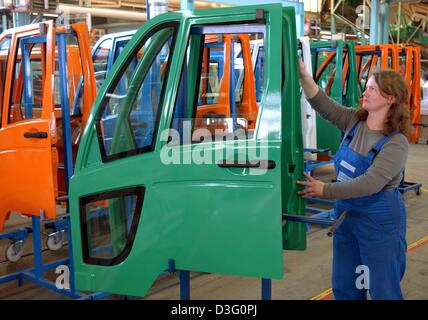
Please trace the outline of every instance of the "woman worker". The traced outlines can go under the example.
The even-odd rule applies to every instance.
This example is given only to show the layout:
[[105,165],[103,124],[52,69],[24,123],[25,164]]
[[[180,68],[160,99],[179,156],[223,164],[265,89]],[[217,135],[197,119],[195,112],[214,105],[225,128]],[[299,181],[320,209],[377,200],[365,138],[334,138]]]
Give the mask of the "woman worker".
[[[405,271],[406,260],[405,253],[406,249],[405,232],[406,216],[405,207],[398,187],[402,178],[408,152],[408,142],[405,135],[408,128],[409,117],[406,105],[408,94],[405,82],[400,74],[392,70],[375,70],[369,78],[363,95],[362,108],[354,109],[343,107],[327,96],[317,85],[300,60],[299,65],[300,79],[304,92],[310,104],[320,115],[345,133],[342,143],[334,158],[336,177],[336,182],[325,183],[305,174],[307,181],[297,182],[306,188],[298,193],[304,198],[313,197],[331,199],[335,199],[335,212],[336,218],[346,210],[348,214],[336,231],[333,240],[333,256],[332,287],[335,299],[366,299],[368,289],[372,299],[403,299],[400,283]],[[357,281],[364,270],[367,281],[361,286]]]

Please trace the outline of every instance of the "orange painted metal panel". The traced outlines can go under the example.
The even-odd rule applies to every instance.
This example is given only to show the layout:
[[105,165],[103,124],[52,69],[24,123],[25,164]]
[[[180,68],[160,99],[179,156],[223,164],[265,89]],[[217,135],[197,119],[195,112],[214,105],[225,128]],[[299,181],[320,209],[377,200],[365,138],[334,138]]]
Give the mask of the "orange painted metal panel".
[[[316,69],[315,81],[317,82],[319,78],[324,71],[325,69],[336,55],[336,52],[329,52],[327,56],[323,61],[320,66]],[[334,73],[333,76],[334,78]]]
[[[55,188],[55,183],[52,170],[56,161],[52,148],[56,141],[54,126],[52,122],[53,100],[53,77],[42,76],[42,107],[39,119],[30,119],[8,124],[10,107],[16,103],[21,103],[21,97],[11,97],[12,85],[22,85],[22,80],[17,83],[13,83],[14,64],[18,58],[17,52],[19,41],[22,37],[40,34],[40,25],[25,26],[7,32],[11,37],[11,45],[8,64],[8,69],[6,73],[5,94],[3,101],[3,109],[2,126],[0,130],[0,186],[0,230],[3,229],[5,219],[9,216],[10,212],[18,212],[29,215],[39,215],[43,209],[46,217],[51,218],[56,217]],[[47,39],[46,48],[47,52],[54,47],[54,37],[55,33],[52,22],[44,22]],[[44,59],[43,74],[53,74],[53,57]],[[26,134],[38,133],[47,135],[42,139],[31,137],[25,137]]]
[[[410,119],[413,127],[407,136],[410,142],[418,143],[421,133],[420,126],[418,125],[420,122],[420,106],[421,102],[420,93],[420,48],[409,46],[405,46],[397,44],[383,44],[379,45],[356,45],[356,52],[372,51],[377,50],[381,51],[380,62],[381,68],[390,68],[401,73],[405,79],[409,94],[409,98],[407,104],[408,109],[410,113]],[[370,65],[370,72],[368,76],[369,78],[377,63],[379,58],[377,55],[373,55]],[[364,72],[369,66],[370,59],[363,67],[358,70],[358,78],[360,83],[364,75]],[[357,66],[361,64],[357,60]]]
[[[248,120],[247,129],[254,129],[258,114],[258,107],[256,97],[256,93],[254,73],[252,67],[252,58],[250,42],[250,37],[246,34],[238,34],[237,36],[241,43],[243,64],[244,68],[244,79],[242,97],[239,116],[242,116]],[[223,73],[219,87],[219,96],[216,104],[204,105],[198,106],[196,116],[196,118],[203,118],[204,115],[213,114],[220,114],[227,118],[231,118],[229,97],[230,95],[230,90],[236,90],[230,88],[230,62],[230,55],[232,40],[234,35],[227,34],[223,36],[224,46],[224,60]],[[208,69],[209,58],[207,53],[204,54],[204,70]],[[217,36],[207,37],[207,42],[218,41]],[[206,90],[206,85],[201,89]]]
[[72,25],[72,29],[76,32],[78,38],[82,70],[84,85],[83,107],[82,114],[82,131],[85,125],[94,101],[96,96],[96,87],[95,76],[91,53],[90,42],[88,33],[87,28],[85,23],[77,23]]
[[[43,211],[46,218],[56,218],[57,196],[65,194],[65,187],[63,173],[59,168],[63,160],[62,130],[61,123],[61,107],[55,108],[54,102],[55,90],[59,91],[59,87],[55,89],[55,60],[57,56],[55,41],[55,29],[52,22],[43,22],[47,43],[39,49],[35,48],[30,57],[31,61],[39,61],[42,65],[41,75],[42,89],[41,97],[34,97],[41,104],[41,108],[32,110],[39,118],[24,120],[21,115],[21,108],[13,105],[20,105],[21,101],[23,81],[22,74],[22,63],[19,70],[14,70],[14,64],[20,62],[21,56],[17,52],[20,38],[40,35],[40,24],[26,26],[9,30],[0,35],[0,40],[6,36],[11,37],[10,53],[8,57],[8,64],[5,80],[2,119],[0,131],[0,195],[0,232],[11,212],[17,212],[27,215],[38,215]],[[79,81],[83,75],[84,88],[83,92],[82,115],[73,117],[71,121],[73,140],[73,158],[75,158],[82,129],[91,109],[96,93],[95,80],[88,35],[85,23],[79,23],[71,26],[78,38],[79,46],[67,46],[67,67],[69,79],[69,93],[70,105],[72,107]],[[46,134],[44,138],[24,137],[25,133],[38,133]],[[56,31],[65,31],[65,27],[60,27]],[[14,72],[20,76],[15,80]]]
[[245,34],[246,35],[238,35],[239,39],[241,40],[244,66],[244,79],[242,99],[241,106],[241,116],[248,120],[248,125],[247,129],[255,129],[258,113],[258,108],[256,96],[255,78],[254,73],[252,67],[252,57],[250,44],[250,40],[249,36]]
[[[0,131],[0,182],[2,186],[0,190],[0,230],[3,230],[4,219],[9,212],[18,212],[30,215],[39,215],[42,208],[46,217],[53,218],[56,216],[55,189],[55,183],[52,171],[55,161],[54,156],[51,152],[51,141],[49,131],[50,120],[41,119],[20,122]],[[45,139],[30,138],[28,139],[24,138],[24,134],[28,132],[47,132],[49,136]]]
[[416,143],[419,141],[421,133],[420,121],[421,111],[421,98],[420,69],[421,62],[420,59],[420,47],[406,47],[406,51],[407,61],[413,61],[409,70],[406,70],[406,81],[408,85],[410,90],[410,94],[409,105],[411,123],[413,124],[413,130],[409,134],[409,140]]

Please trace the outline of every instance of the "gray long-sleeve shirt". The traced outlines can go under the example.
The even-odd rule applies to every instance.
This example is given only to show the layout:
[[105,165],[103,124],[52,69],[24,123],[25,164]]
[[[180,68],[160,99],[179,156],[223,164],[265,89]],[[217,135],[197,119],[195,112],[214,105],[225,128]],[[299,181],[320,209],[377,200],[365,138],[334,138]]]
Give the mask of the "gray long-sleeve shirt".
[[[370,195],[378,192],[383,189],[389,190],[397,187],[401,180],[407,159],[408,151],[408,141],[405,135],[399,133],[392,136],[384,145],[376,157],[371,165],[364,174],[352,180],[325,184],[323,192],[324,197],[328,199],[345,199]],[[355,109],[347,108],[342,106],[327,96],[320,87],[318,93],[312,98],[307,100],[311,105],[323,118],[343,131],[347,134],[352,128],[358,120]],[[363,156],[367,156],[368,152],[372,149],[383,136],[382,131],[374,130],[369,129],[365,121],[361,121],[357,126],[354,136],[349,146],[353,150]]]

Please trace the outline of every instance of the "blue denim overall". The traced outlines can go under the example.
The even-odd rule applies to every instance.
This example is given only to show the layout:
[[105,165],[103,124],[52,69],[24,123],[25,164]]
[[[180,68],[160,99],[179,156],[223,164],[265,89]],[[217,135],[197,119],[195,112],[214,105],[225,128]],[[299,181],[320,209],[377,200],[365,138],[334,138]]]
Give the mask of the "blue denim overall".
[[[406,212],[401,193],[396,188],[391,190],[384,190],[368,196],[335,201],[335,214],[337,218],[344,211],[348,211],[348,215],[336,231],[333,241],[333,257],[332,286],[335,299],[353,299],[366,300],[368,288],[372,299],[403,299],[400,285],[400,281],[404,274],[406,265],[406,243],[405,239],[406,227]],[[356,178],[365,173],[384,144],[395,132],[384,136],[366,156],[362,156],[348,147],[354,136],[358,122],[345,138],[334,159],[336,175],[338,182]]]

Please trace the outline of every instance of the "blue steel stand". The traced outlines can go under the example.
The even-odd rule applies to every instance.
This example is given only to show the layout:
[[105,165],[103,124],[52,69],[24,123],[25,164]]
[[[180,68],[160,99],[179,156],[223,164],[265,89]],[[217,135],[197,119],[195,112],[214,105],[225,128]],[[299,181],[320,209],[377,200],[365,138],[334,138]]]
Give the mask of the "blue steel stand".
[[0,277],[0,283],[4,283],[16,280],[18,281],[18,286],[22,286],[25,279],[26,280],[38,285],[74,299],[89,299],[102,298],[108,296],[108,294],[101,294],[87,295],[89,296],[82,295],[74,290],[70,290],[58,288],[55,282],[49,280],[44,277],[44,272],[54,269],[61,265],[66,265],[70,263],[68,258],[61,259],[47,264],[43,263],[42,253],[41,220],[43,215],[43,211],[40,216],[32,216],[32,224],[34,259],[34,263],[32,268],[18,271],[18,272],[8,275]]
[[398,190],[403,194],[409,191],[414,190],[416,191],[416,195],[420,196],[420,189],[422,186],[422,184],[420,183],[404,181],[399,185]]
[[[316,217],[309,217],[286,214],[283,214],[282,219],[288,221],[301,222],[309,224],[314,224],[323,226],[327,226],[331,227],[337,224],[336,220],[334,220]],[[180,270],[179,269],[180,275],[180,300],[190,300],[190,271]],[[272,294],[272,279],[262,278],[261,281],[261,300],[271,300]],[[175,264],[173,259],[169,259],[168,264],[168,272],[172,273],[179,270],[175,269]]]
[[[180,295],[180,299],[183,300],[190,300],[190,273],[189,271],[181,270],[176,270],[175,267],[175,260],[173,259],[169,259],[168,262],[168,273],[172,274],[176,271],[179,271],[179,275]],[[162,272],[161,275],[165,273],[166,272]]]
[[[59,228],[66,228],[69,230],[68,235],[68,250],[69,258],[65,258],[48,264],[43,264],[42,253],[42,243],[41,220],[44,216],[43,210],[39,216],[32,216],[33,249],[34,251],[34,264],[33,268],[16,272],[16,273],[0,277],[0,283],[5,283],[11,281],[18,280],[18,285],[22,285],[24,280],[30,281],[60,294],[76,299],[82,299],[86,300],[101,299],[110,295],[105,293],[97,293],[89,295],[83,295],[75,290],[74,279],[74,266],[72,254],[71,225],[69,217],[53,223],[54,229]],[[71,33],[57,33],[58,53],[58,63],[60,79],[60,87],[63,135],[64,155],[65,181],[67,195],[68,193],[68,188],[73,169],[71,138],[70,115],[70,107],[68,97],[68,85],[66,61],[67,48],[66,47],[66,36]],[[46,35],[30,37],[21,40],[23,47],[22,62],[24,70],[24,79],[26,86],[26,90],[24,90],[24,102],[26,115],[32,114],[31,104],[33,92],[31,90],[30,52],[29,45],[37,43],[46,43]],[[66,289],[56,285],[54,282],[44,278],[44,272],[55,268],[61,265],[69,265],[69,280],[70,288]],[[68,198],[67,200],[67,212],[69,212]]]
[[261,283],[261,294],[262,300],[271,300],[271,292],[272,288],[271,279],[268,279],[262,278]]
[[[187,271],[180,270],[179,276],[180,280],[180,299],[183,300],[190,300],[190,273],[191,272]],[[271,279],[266,279],[262,278],[261,281],[261,299],[264,300],[270,300],[271,298]]]
[[[321,218],[332,219],[333,217],[334,209],[322,209],[310,207],[306,207],[306,212],[307,212],[313,215],[310,216],[316,218]],[[306,199],[306,204],[311,204],[316,203],[325,205],[334,206],[334,202],[333,200],[329,200],[317,198],[309,198],[311,199]]]
[[20,287],[22,285],[24,280],[28,280],[46,288],[51,289],[57,292],[59,291],[63,294],[69,296],[73,296],[70,294],[61,290],[57,289],[56,285],[51,281],[44,279],[43,274],[45,271],[56,268],[57,266],[62,265],[66,263],[66,259],[59,260],[49,264],[44,265],[42,261],[41,231],[40,222],[41,218],[38,216],[32,216],[33,245],[34,255],[34,268],[25,270],[16,272],[16,273],[5,276],[0,277],[0,283],[5,283],[11,281],[17,280]]
[[411,182],[405,181],[405,172],[403,172],[403,177],[398,188],[399,191],[403,194],[409,191],[414,190],[416,191],[416,195],[420,196],[420,190],[422,186],[422,184],[421,183]]
[[27,227],[25,228],[23,228],[8,232],[2,233],[0,235],[0,240],[7,239],[8,239],[12,241],[16,241],[25,239],[32,231],[32,229]]
[[[284,220],[297,222],[301,222],[309,224],[315,224],[323,226],[327,226],[331,227],[333,226],[338,227],[338,222],[335,220],[328,219],[316,217],[309,217],[286,214],[283,214],[282,219]],[[271,292],[272,288],[271,279],[262,279],[261,286],[261,290],[262,300],[271,300]],[[345,216],[338,220],[343,220]],[[331,232],[327,235],[331,236],[332,234]]]
[[[322,166],[327,165],[333,163],[333,160],[324,161],[314,160],[306,160],[304,163],[304,171],[310,173],[316,168]],[[304,152],[309,152],[313,154],[318,154],[325,153],[329,155],[330,155],[330,148],[320,149],[316,149],[306,148],[305,147]]]
[[190,272],[188,271],[181,270],[180,272],[179,270],[180,284],[180,299],[183,300],[190,300]]
[[[11,242],[10,246],[14,246],[18,244],[20,247],[18,248],[18,252],[16,252],[16,260],[10,260],[13,261],[17,261],[22,253],[23,249],[24,241],[32,231],[32,228],[28,227],[2,233],[0,233],[0,240],[9,239]],[[8,255],[7,257],[8,261],[10,258]]]
[[[310,207],[306,207],[306,212],[312,215],[308,218],[321,218],[328,219],[334,223],[333,215],[334,213],[334,209],[322,209]],[[311,174],[313,170],[319,167],[333,163],[333,160],[326,161],[310,160],[306,160],[304,164],[304,171]],[[309,204],[317,203],[334,206],[334,201],[316,198],[315,198],[305,200]],[[322,149],[311,149],[305,148],[304,151],[306,152],[310,152],[314,154],[325,153],[330,153],[330,148]],[[310,227],[310,222],[307,225],[307,230],[309,233]]]
[[[71,137],[70,114],[69,93],[67,71],[67,41],[66,37],[71,33],[57,33],[58,55],[58,61],[60,80],[60,92],[61,100],[62,122],[63,138],[64,152],[64,162],[65,178],[66,192],[68,195],[69,189],[69,182],[73,173],[72,142]],[[67,219],[68,235],[68,248],[69,258],[68,262],[70,273],[70,292],[73,294],[74,298],[86,299],[90,300],[97,299],[101,299],[110,295],[105,293],[97,293],[86,296],[78,295],[75,288],[74,277],[74,262],[73,257],[71,223],[69,216]],[[67,198],[67,203],[66,210],[69,214],[69,203]]]
[[60,289],[58,289],[54,282],[45,279],[43,273],[49,270],[56,268],[57,266],[67,264],[67,259],[62,259],[49,264],[43,264],[42,255],[41,234],[42,234],[40,225],[41,217],[37,216],[32,216],[33,245],[34,255],[34,264],[33,268],[20,271],[6,276],[0,277],[0,283],[5,283],[11,281],[17,280],[20,287],[25,279],[41,286],[70,297],[74,298],[79,297],[72,292]]
[[[190,272],[186,270],[175,270],[175,263],[174,259],[168,259],[168,273],[174,273],[175,271],[179,271],[180,300],[190,300]],[[261,289],[262,287],[261,294],[262,300],[271,300],[271,279],[261,279]]]
[[[175,263],[173,259],[169,259],[168,264],[168,273],[174,273],[175,271],[179,271],[180,300],[190,300],[190,272],[185,270],[175,270]],[[271,279],[261,278],[261,300],[271,300]]]

